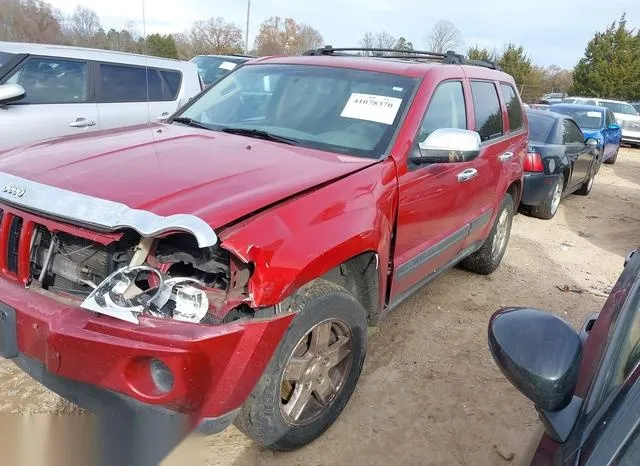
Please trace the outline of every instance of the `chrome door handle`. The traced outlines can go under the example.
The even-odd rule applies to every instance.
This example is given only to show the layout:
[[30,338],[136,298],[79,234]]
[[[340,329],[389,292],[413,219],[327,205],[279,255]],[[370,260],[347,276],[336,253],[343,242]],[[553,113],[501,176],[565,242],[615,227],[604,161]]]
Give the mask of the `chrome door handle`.
[[506,152],[498,157],[501,162],[505,162],[509,160],[514,156],[513,152]]
[[474,168],[470,168],[458,173],[457,178],[460,183],[468,181],[474,178],[478,175],[478,171]]
[[78,118],[74,121],[69,123],[70,128],[71,127],[78,128],[82,128],[96,125],[96,122],[91,120],[87,120],[86,118],[79,117],[81,118]]

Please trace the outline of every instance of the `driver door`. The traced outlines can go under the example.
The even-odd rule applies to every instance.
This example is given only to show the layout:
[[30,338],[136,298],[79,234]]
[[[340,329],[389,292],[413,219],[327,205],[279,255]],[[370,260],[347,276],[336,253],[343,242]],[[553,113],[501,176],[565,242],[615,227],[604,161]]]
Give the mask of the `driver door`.
[[579,187],[587,178],[593,162],[594,156],[585,144],[585,139],[581,130],[573,120],[568,118],[563,120],[563,143],[567,156],[571,162],[573,168],[571,177],[568,184],[569,189]]
[[[407,166],[399,168],[399,201],[397,234],[394,255],[394,273],[391,294],[391,298],[401,300],[405,294],[450,263],[459,253],[468,234],[468,224],[465,207],[468,186],[478,180],[473,176],[465,178],[464,173],[472,173],[474,161],[415,165],[408,160]],[[436,129],[445,128],[467,129],[467,112],[464,96],[464,86],[462,80],[448,80],[440,83],[432,93],[418,133],[410,150],[419,151],[419,143]]]

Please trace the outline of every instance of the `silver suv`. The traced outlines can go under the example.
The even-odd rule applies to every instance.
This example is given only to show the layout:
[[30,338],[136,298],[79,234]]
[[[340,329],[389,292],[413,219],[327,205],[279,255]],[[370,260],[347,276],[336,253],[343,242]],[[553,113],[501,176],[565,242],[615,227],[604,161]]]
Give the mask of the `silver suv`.
[[208,87],[220,79],[238,66],[256,57],[245,55],[232,54],[230,55],[198,55],[189,60],[196,64],[202,80],[205,86]]
[[146,123],[166,118],[203,89],[196,65],[189,62],[110,51],[52,45],[0,42],[0,150],[48,138]]

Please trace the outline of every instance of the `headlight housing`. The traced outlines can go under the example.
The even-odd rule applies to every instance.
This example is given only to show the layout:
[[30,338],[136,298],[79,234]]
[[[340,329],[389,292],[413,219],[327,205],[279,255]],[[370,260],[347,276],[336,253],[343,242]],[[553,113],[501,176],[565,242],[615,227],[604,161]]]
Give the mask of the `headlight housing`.
[[120,269],[110,275],[96,288],[89,294],[80,307],[96,312],[134,323],[138,323],[140,314],[145,314],[189,322],[201,322],[205,317],[209,308],[209,302],[205,290],[206,286],[196,279],[184,277],[168,278],[157,269],[147,266],[128,266]]

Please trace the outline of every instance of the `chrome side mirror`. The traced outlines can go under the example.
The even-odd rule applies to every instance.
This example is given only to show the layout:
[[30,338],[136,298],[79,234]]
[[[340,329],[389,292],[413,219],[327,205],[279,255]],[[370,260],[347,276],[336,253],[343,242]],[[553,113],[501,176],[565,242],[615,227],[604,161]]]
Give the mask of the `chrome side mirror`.
[[478,156],[480,149],[481,140],[480,136],[477,132],[462,129],[452,128],[441,128],[434,131],[423,141],[418,144],[418,151],[414,151],[411,161],[415,163],[438,163],[459,162],[471,160]]

